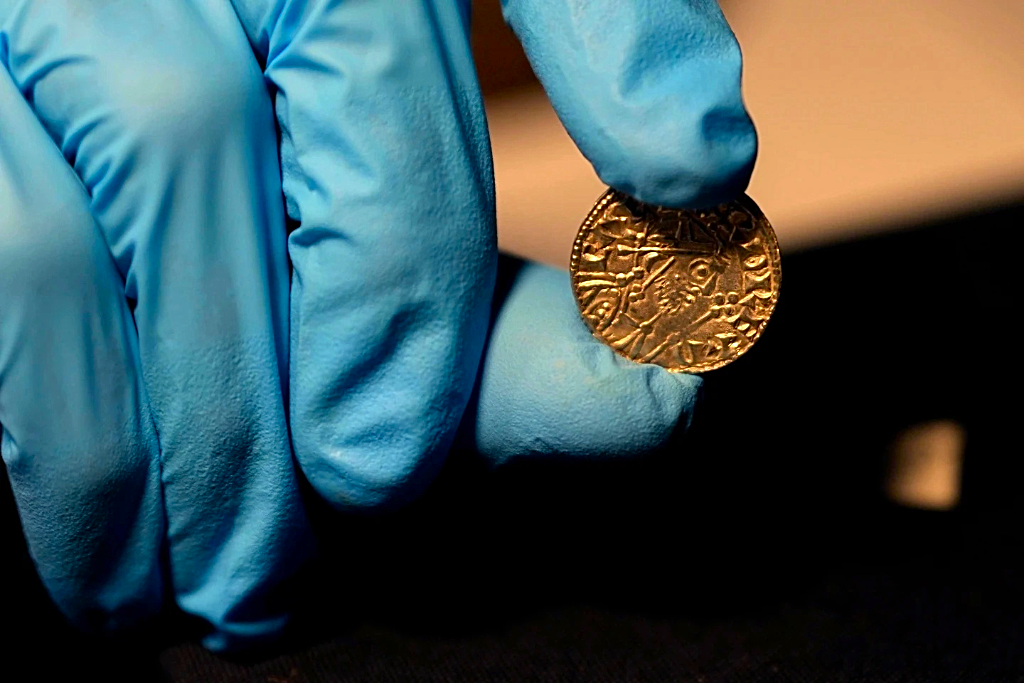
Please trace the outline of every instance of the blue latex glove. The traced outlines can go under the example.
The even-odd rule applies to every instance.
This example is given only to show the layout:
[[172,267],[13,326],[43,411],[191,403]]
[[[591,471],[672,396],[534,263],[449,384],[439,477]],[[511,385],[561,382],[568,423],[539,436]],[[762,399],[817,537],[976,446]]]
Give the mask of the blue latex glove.
[[[285,622],[273,590],[308,552],[307,525],[298,497],[287,424],[298,463],[316,490],[339,509],[370,509],[406,500],[430,483],[466,414],[463,431],[493,463],[519,455],[625,456],[657,446],[692,409],[700,380],[626,362],[591,337],[576,313],[565,273],[532,264],[516,268],[485,347],[496,269],[492,174],[483,113],[469,52],[467,3],[450,0],[105,0],[0,0],[0,256],[0,417],[3,453],[33,557],[57,604],[76,622],[112,628],[157,612],[163,590],[214,627],[206,645],[223,649],[274,634]],[[757,144],[739,96],[740,52],[714,2],[651,0],[519,0],[504,7],[564,123],[604,180],[645,200],[672,205],[709,204],[743,189]],[[286,241],[293,268],[288,322]],[[465,411],[477,379],[479,402]],[[286,236],[285,213],[298,227]],[[280,167],[273,117],[280,128]]]

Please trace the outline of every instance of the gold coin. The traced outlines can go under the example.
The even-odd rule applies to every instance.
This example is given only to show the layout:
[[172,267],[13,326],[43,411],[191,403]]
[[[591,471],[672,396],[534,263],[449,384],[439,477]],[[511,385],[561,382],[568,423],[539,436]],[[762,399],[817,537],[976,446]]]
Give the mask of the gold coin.
[[572,288],[583,319],[595,335],[621,355],[636,362],[657,364],[675,372],[699,373],[724,366],[745,353],[761,335],[777,303],[782,278],[778,242],[771,225],[754,202],[745,195],[735,201],[705,210],[677,210],[647,204],[611,189],[601,197],[581,227],[574,244],[571,259]]

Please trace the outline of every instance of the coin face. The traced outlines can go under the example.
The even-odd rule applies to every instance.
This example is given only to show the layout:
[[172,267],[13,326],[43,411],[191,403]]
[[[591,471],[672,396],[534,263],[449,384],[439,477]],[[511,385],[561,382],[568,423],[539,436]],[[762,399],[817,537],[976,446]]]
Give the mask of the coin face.
[[745,353],[761,335],[778,301],[781,278],[780,256],[776,234],[755,203],[745,195],[735,201],[705,210],[680,210],[648,205],[612,189],[601,197],[579,231],[571,256],[572,286],[582,317],[594,334],[621,355],[640,363],[654,363],[675,372],[699,373],[724,366]]

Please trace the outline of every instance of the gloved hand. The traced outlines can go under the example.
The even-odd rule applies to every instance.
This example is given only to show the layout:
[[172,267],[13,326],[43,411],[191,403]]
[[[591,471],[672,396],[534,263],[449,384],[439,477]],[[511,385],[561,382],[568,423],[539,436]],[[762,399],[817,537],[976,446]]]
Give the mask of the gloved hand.
[[[453,0],[112,0],[0,0],[0,264],[0,415],[2,450],[33,559],[56,602],[74,621],[97,627],[119,627],[158,612],[165,589],[184,610],[211,622],[210,648],[241,646],[279,631],[286,618],[274,590],[311,547],[289,445],[313,487],[340,510],[375,508],[407,500],[428,484],[460,428],[493,463],[520,455],[619,456],[650,449],[690,415],[701,380],[622,360],[590,335],[576,313],[565,273],[536,265],[502,264],[509,293],[490,315],[497,266],[491,165],[483,111],[469,51],[467,2]],[[670,205],[708,205],[740,191],[748,179],[757,142],[739,95],[739,50],[715,3],[708,0],[508,0],[504,9],[565,125],[605,182],[645,200]],[[478,380],[478,403],[465,410]],[[293,267],[289,317],[288,256]]]

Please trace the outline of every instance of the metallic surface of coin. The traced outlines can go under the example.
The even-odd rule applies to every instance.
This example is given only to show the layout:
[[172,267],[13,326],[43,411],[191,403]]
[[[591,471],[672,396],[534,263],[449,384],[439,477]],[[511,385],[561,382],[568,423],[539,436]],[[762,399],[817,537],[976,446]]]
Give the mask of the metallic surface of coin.
[[680,210],[648,205],[612,189],[600,198],[578,233],[571,256],[572,288],[583,319],[595,335],[623,356],[640,363],[654,363],[676,372],[698,373],[725,366],[746,352],[761,335],[778,301],[781,278],[780,253],[774,230],[754,202],[745,195],[735,201],[705,210]]

